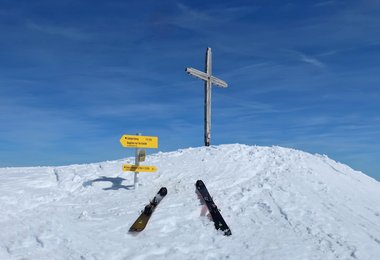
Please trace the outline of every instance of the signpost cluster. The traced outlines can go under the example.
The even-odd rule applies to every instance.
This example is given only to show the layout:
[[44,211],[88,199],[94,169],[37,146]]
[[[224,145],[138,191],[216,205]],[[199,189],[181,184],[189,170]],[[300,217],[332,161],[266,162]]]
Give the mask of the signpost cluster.
[[127,164],[123,164],[122,167],[123,171],[130,171],[134,172],[134,188],[137,189],[138,177],[138,172],[157,172],[157,168],[154,166],[150,166],[140,165],[140,161],[141,162],[145,161],[146,153],[145,148],[158,148],[158,137],[154,136],[143,136],[140,134],[135,135],[123,135],[120,140],[123,147],[132,148],[136,148],[135,157],[135,165]]

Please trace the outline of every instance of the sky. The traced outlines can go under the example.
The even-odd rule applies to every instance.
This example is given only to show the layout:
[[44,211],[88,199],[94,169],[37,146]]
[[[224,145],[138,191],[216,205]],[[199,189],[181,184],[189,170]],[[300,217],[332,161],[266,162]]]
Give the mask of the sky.
[[122,135],[140,133],[159,137],[159,148],[147,150],[147,154],[203,146],[203,116],[204,86],[202,81],[186,74],[184,69],[189,66],[203,71],[206,48],[211,46],[213,54],[213,74],[230,84],[226,89],[212,87],[212,120],[211,145],[231,143],[266,146],[282,146],[325,155],[380,180],[380,87],[380,1],[199,1],[130,1],[112,0],[108,1],[40,0],[30,1],[0,0],[0,167],[62,165],[113,160],[135,155],[133,149],[123,148],[118,141]]

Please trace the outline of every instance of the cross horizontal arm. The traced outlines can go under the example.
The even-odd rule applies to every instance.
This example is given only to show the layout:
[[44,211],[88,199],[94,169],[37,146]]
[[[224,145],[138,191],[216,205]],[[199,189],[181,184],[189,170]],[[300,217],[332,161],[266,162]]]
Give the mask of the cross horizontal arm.
[[187,73],[199,78],[205,81],[209,80],[208,79],[208,75],[206,73],[193,68],[186,68],[186,70],[185,70]]
[[214,84],[218,86],[223,88],[227,88],[228,86],[228,84],[224,81],[220,79],[213,76],[211,76],[211,80],[212,84]]
[[205,81],[208,81],[209,79],[210,78],[211,83],[223,88],[227,88],[228,86],[228,84],[224,81],[220,79],[213,76],[210,77],[210,76],[204,72],[198,70],[193,68],[186,68],[186,70],[185,70],[187,73],[199,78]]

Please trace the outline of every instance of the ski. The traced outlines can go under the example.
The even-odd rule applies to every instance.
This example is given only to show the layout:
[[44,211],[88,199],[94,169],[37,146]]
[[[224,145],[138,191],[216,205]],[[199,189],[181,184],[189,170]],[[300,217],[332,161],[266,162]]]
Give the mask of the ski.
[[166,196],[168,190],[164,187],[162,187],[155,196],[151,202],[147,205],[145,207],[141,214],[136,220],[131,227],[130,226],[129,232],[141,232],[146,226],[151,216],[155,209],[162,199]]
[[210,195],[205,185],[202,180],[198,180],[195,185],[197,194],[199,194],[201,199],[201,202],[206,204],[208,210],[210,214],[215,227],[217,230],[221,230],[223,231],[225,236],[229,236],[232,235],[230,228],[228,226],[221,215],[219,210]]

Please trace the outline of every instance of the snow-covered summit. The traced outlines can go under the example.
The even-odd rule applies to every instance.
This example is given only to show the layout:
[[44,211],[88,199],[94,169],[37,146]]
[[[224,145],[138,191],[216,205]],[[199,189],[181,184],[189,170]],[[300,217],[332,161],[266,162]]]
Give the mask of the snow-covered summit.
[[[380,183],[369,177],[327,157],[279,147],[262,147],[233,144],[179,150],[174,152],[153,154],[147,157],[145,165],[155,165],[159,170],[155,173],[143,173],[139,175],[141,185],[138,190],[132,190],[133,174],[120,171],[122,163],[134,163],[134,158],[93,164],[56,167],[0,168],[0,259],[253,259],[380,259]],[[201,207],[195,192],[194,184],[199,178],[204,181],[232,231],[233,235],[229,237],[221,235],[207,218],[200,216]],[[126,233],[141,211],[162,185],[168,188],[168,194],[154,213],[146,229],[136,236]]]

